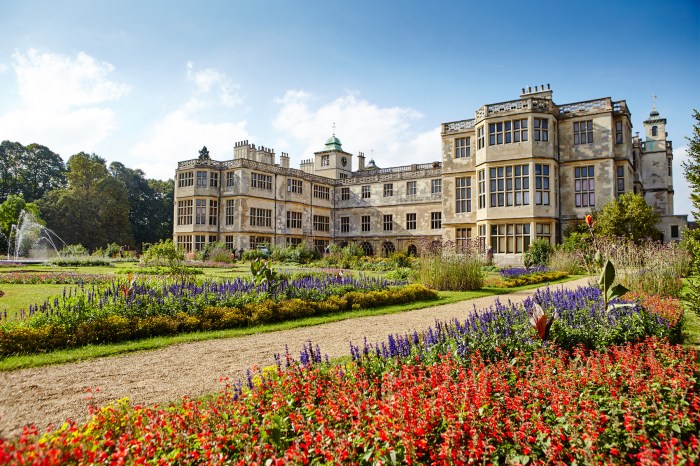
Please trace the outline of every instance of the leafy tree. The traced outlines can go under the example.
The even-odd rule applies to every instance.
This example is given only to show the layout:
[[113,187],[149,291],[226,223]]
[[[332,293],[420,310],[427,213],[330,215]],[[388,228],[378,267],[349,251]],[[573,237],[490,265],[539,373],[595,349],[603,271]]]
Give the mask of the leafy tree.
[[18,142],[13,142],[6,140],[0,143],[0,202],[4,202],[10,194],[19,194],[19,186],[18,175],[23,154],[25,150],[23,146]]
[[660,239],[661,235],[656,226],[659,220],[659,215],[654,211],[653,207],[649,206],[641,195],[633,193],[626,193],[615,199],[610,201],[603,206],[600,211],[594,213],[595,221],[595,231],[599,236],[618,237],[625,237],[637,243],[649,239]]
[[133,245],[133,238],[129,221],[129,206],[128,193],[123,183],[111,175],[107,168],[105,160],[94,154],[90,155],[82,152],[71,157],[68,162],[67,187],[56,189],[50,192],[40,201],[39,206],[48,224],[66,243],[81,244],[92,250],[112,242],[129,246]]
[[25,147],[24,156],[18,172],[18,176],[19,188],[23,194],[25,199],[29,202],[42,198],[44,194],[53,189],[65,186],[66,182],[64,163],[60,156],[49,149],[45,146],[37,144],[31,144]]
[[693,128],[693,135],[688,139],[689,145],[687,152],[688,159],[682,163],[686,178],[691,189],[691,200],[694,210],[692,213],[694,218],[700,219],[700,112],[694,109],[694,117],[696,121]]

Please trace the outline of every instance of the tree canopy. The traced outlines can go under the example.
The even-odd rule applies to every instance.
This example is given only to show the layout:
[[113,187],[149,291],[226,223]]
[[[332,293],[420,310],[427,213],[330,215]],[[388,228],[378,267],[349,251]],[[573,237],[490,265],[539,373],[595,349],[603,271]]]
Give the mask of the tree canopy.
[[688,139],[689,146],[687,152],[687,160],[682,163],[686,178],[691,189],[691,200],[694,210],[692,213],[695,219],[700,219],[700,112],[694,110],[695,123],[693,127],[693,134]]
[[641,195],[633,193],[625,193],[605,204],[600,211],[594,213],[596,233],[602,236],[615,237],[625,237],[637,243],[649,239],[660,240],[661,234],[656,225],[661,217],[654,211],[653,207],[649,206]]
[[21,195],[26,202],[32,202],[41,198],[44,194],[53,189],[65,186],[66,181],[65,176],[66,169],[60,156],[41,144],[31,144],[26,147],[19,143],[5,140],[0,145],[0,202],[5,201],[9,195]]

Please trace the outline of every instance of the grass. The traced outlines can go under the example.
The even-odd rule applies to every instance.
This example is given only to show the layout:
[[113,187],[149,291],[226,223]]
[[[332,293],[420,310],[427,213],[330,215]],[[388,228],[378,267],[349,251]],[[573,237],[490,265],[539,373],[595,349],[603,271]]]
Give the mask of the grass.
[[[359,310],[324,316],[319,316],[279,323],[246,328],[217,331],[188,333],[173,336],[159,337],[143,340],[125,342],[116,344],[94,345],[42,354],[12,356],[0,360],[0,371],[5,371],[56,364],[60,364],[139,351],[157,349],[176,344],[225,338],[234,338],[252,334],[273,332],[317,325],[362,317],[391,314],[458,302],[483,297],[511,293],[547,285],[547,283],[510,288],[487,288],[477,291],[441,291],[439,300],[418,302],[402,305],[396,305],[373,309]],[[571,276],[548,284],[553,285],[581,278],[583,276]],[[65,285],[13,285],[18,287],[39,286],[60,287],[60,293]]]
[[14,311],[22,309],[27,309],[30,304],[43,303],[46,298],[59,295],[63,292],[64,288],[72,285],[54,284],[1,284],[0,288],[5,294],[0,299],[0,312],[8,311],[8,319],[13,317]]

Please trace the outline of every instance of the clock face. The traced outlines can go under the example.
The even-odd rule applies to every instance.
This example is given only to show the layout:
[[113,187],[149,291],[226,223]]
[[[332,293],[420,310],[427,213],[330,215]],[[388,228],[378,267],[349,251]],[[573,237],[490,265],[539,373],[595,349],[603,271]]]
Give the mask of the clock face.
[[347,159],[346,157],[342,157],[341,160],[342,165],[345,166],[347,165]]

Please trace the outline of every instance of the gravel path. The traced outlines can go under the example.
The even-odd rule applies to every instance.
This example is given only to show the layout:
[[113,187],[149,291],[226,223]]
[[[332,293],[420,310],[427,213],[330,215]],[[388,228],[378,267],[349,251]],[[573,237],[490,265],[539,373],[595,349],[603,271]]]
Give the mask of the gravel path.
[[[360,318],[296,329],[240,337],[179,344],[156,350],[95,359],[82,362],[4,372],[0,372],[0,437],[17,434],[23,425],[33,423],[42,429],[51,424],[59,424],[66,419],[87,420],[88,389],[99,389],[92,399],[100,405],[125,397],[135,404],[167,403],[186,395],[193,397],[216,391],[221,386],[220,377],[228,377],[233,380],[244,378],[246,370],[254,365],[261,367],[274,365],[274,353],[283,353],[286,344],[294,357],[307,339],[321,346],[321,352],[333,357],[349,355],[349,341],[360,345],[366,335],[369,342],[384,341],[388,334],[410,332],[426,328],[438,320],[463,319],[471,310],[485,308],[493,304],[495,297],[482,298],[395,314]],[[500,296],[502,302],[512,301],[519,302],[533,294],[534,289]],[[588,284],[588,277],[564,284],[570,288]]]

